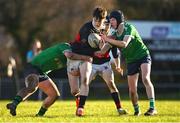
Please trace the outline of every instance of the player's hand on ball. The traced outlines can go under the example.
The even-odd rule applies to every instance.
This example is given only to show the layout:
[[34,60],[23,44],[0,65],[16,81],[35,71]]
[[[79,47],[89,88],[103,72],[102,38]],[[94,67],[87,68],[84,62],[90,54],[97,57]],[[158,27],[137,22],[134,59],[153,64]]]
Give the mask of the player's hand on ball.
[[121,67],[116,67],[116,72],[117,70],[118,74],[119,72],[122,77],[124,73],[123,74],[123,69],[119,68]]
[[105,42],[101,39],[99,43],[99,47],[100,49],[104,46]]
[[101,35],[101,39],[105,42],[109,42],[106,40],[109,38],[105,35]]

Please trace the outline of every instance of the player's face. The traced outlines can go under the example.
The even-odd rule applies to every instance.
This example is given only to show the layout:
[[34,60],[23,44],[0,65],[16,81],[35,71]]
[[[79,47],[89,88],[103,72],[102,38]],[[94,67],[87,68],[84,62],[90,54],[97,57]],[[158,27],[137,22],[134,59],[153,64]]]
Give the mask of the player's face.
[[41,51],[41,43],[42,42],[38,41],[34,43],[36,44],[33,45],[33,49],[36,53],[37,52]]
[[117,27],[117,22],[115,18],[111,18],[110,21],[111,27],[114,29],[118,28]]
[[101,30],[101,26],[102,27],[105,20],[106,19],[98,19],[94,17],[92,22],[94,27],[99,30],[100,28]]

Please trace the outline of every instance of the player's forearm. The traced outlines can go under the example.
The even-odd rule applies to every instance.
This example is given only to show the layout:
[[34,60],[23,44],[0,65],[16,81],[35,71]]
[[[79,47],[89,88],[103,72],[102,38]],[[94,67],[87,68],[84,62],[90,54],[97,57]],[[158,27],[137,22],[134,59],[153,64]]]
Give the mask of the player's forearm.
[[116,68],[120,68],[120,61],[119,57],[115,58],[114,59],[114,60]]
[[123,69],[121,69],[121,66],[119,57],[114,59],[115,61],[116,71],[121,74],[122,77],[124,73],[123,74]]
[[67,58],[68,58],[72,60],[81,60],[85,61],[92,62],[92,58],[89,56],[77,54],[70,51],[65,51],[64,54],[66,57]]
[[85,61],[92,62],[92,57],[84,55],[82,55],[74,53],[71,52],[69,59],[76,60],[80,60]]
[[107,43],[102,47],[100,52],[102,53],[100,54],[105,54],[112,46],[108,43]]
[[84,56],[74,53],[71,52],[69,56],[69,59],[76,60],[81,60],[85,57]]
[[80,60],[81,57],[77,54],[67,51],[68,52],[64,52],[64,54],[66,57],[67,58],[74,60]]
[[109,38],[108,37],[106,41],[113,45],[114,45],[121,48],[125,48],[127,45],[125,41],[121,41]]

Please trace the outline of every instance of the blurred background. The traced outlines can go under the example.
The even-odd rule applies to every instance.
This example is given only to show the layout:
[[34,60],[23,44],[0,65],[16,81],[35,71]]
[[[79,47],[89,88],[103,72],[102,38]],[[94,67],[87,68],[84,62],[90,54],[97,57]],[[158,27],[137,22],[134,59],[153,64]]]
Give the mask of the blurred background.
[[[97,6],[104,6],[109,12],[115,9],[119,9],[123,11],[127,21],[135,25],[140,34],[150,50],[153,60],[151,78],[155,88],[157,99],[180,99],[180,15],[180,0],[75,0],[77,1],[71,0],[0,0],[0,99],[12,99],[20,88],[24,87],[24,80],[22,75],[24,66],[32,56],[32,52],[35,46],[37,52],[60,42],[68,42],[72,41],[82,25],[86,22],[92,19],[92,11]],[[53,78],[60,90],[62,99],[68,99],[72,98],[69,87],[65,68],[51,73],[48,75]],[[98,76],[90,86],[90,98],[111,98],[109,91],[101,78]],[[129,99],[128,94],[128,90],[126,76],[122,77],[116,73],[115,74],[116,85],[118,86],[122,98]],[[144,87],[140,78],[139,83],[139,90],[140,98],[146,98]],[[44,95],[37,91],[30,99],[37,100],[37,99],[41,100]],[[40,41],[41,44],[34,45],[36,41]]]

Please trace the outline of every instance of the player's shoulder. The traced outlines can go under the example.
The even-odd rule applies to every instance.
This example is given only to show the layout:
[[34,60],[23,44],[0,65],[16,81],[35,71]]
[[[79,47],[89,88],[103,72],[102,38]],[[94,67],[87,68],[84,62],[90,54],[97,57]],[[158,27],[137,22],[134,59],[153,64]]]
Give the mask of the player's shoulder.
[[92,21],[89,21],[84,24],[86,26],[92,26]]
[[127,22],[126,21],[124,25],[126,26],[124,27],[130,29],[128,28],[132,29],[135,29],[135,26],[132,24]]
[[[137,31],[134,25],[130,23],[125,22],[127,23],[125,23],[125,28],[126,32],[132,33],[131,32],[137,32]],[[133,33],[134,34],[136,33]]]
[[69,43],[63,42],[59,42],[61,43],[58,43],[48,48],[49,50],[52,49],[63,49],[66,48],[64,49],[69,48],[71,47]]
[[89,21],[85,23],[82,27],[83,28],[92,28],[92,21]]

